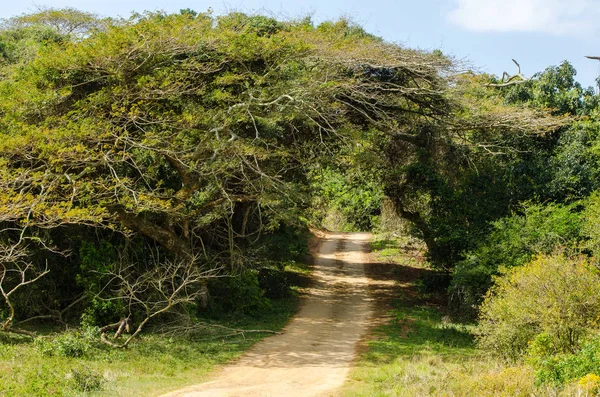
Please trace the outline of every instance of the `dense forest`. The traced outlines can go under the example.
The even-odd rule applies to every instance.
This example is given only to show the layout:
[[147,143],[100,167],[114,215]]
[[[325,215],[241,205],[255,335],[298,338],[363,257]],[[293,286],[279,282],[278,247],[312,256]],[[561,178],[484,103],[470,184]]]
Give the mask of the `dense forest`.
[[[128,19],[108,19],[71,9],[50,9],[2,21],[0,38],[0,332],[35,336],[36,326],[95,327],[99,341],[117,349],[128,346],[139,334],[163,327],[186,329],[194,324],[229,313],[259,313],[272,300],[290,293],[284,265],[304,258],[309,227],[394,234],[407,233],[422,241],[433,273],[422,282],[428,290],[445,292],[449,313],[465,321],[478,320],[479,344],[508,360],[529,360],[540,382],[566,383],[592,373],[600,377],[600,345],[597,334],[600,306],[600,95],[576,82],[574,68],[566,61],[527,78],[519,72],[507,78],[472,72],[448,54],[410,49],[382,40],[346,19],[315,24],[309,18],[285,21],[234,12],[220,16],[192,11],[134,14]],[[131,326],[128,336],[116,339],[106,333]],[[390,227],[387,216],[399,220]]]

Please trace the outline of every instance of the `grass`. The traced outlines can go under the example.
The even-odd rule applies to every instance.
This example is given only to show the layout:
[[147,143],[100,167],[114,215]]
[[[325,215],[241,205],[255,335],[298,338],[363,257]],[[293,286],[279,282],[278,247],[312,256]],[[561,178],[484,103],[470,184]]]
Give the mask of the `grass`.
[[384,240],[375,240],[371,247],[379,261],[395,264],[394,274],[397,282],[394,300],[382,312],[385,322],[373,330],[365,348],[350,373],[349,378],[340,394],[344,396],[404,396],[409,397],[432,396],[504,396],[509,397],[574,395],[569,392],[536,386],[533,369],[525,365],[509,365],[478,349],[474,335],[476,328],[474,324],[466,324],[453,321],[444,311],[438,300],[418,289],[419,281],[430,272],[423,261],[415,252],[416,246],[405,246],[406,241]]
[[[89,335],[84,331],[76,330],[65,333],[50,333],[33,341],[29,338],[16,335],[0,333],[0,396],[156,396],[175,389],[207,380],[215,368],[238,357],[254,344],[268,334],[260,333],[239,334],[227,336],[222,332],[216,336],[214,330],[207,329],[205,333],[198,333],[189,337],[169,337],[150,333],[144,334],[125,350],[117,350],[98,343],[97,335]],[[255,317],[245,316],[225,316],[215,323],[231,328],[244,329],[280,330],[297,310],[298,300],[297,293],[288,298],[272,300],[268,310]],[[290,279],[293,285],[300,285],[308,278],[308,267],[290,263],[285,272],[298,277]]]
[[[214,366],[225,362],[239,355],[251,341],[241,343],[207,342],[198,343],[187,340],[170,339],[166,340],[156,336],[146,336],[126,351],[112,350],[96,345],[80,357],[65,357],[58,354],[45,353],[32,343],[21,341],[17,338],[5,339],[0,347],[0,395],[11,396],[66,396],[95,395],[128,396],[157,395],[168,390],[203,379]],[[85,387],[77,374],[83,374],[92,379],[96,379],[99,384],[95,387]]]

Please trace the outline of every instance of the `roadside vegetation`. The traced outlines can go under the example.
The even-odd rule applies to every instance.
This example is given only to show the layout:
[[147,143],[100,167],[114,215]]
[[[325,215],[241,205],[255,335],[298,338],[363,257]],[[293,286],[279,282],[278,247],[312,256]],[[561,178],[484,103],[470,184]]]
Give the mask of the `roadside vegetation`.
[[153,328],[150,332],[141,336],[126,349],[115,349],[99,342],[98,327],[88,326],[66,330],[47,326],[34,328],[40,335],[32,342],[31,337],[15,334],[0,334],[0,396],[156,396],[181,387],[201,382],[208,379],[212,370],[238,357],[259,340],[280,330],[297,310],[298,299],[308,282],[309,265],[300,264],[288,264],[285,269],[289,280],[287,294],[275,298],[262,300],[260,305],[236,306],[236,310],[224,310],[222,306],[201,321],[184,328],[180,324],[176,327]]
[[[482,327],[472,320],[468,322],[455,320],[439,293],[431,294],[423,284],[432,271],[424,260],[415,260],[413,245],[406,246],[406,239],[375,240],[371,246],[378,261],[390,264],[396,283],[395,294],[382,303],[382,323],[372,331],[340,396],[489,396],[521,397],[538,396],[595,396],[600,390],[600,378],[595,374],[600,364],[595,336],[576,354],[557,354],[546,349],[558,348],[551,334],[538,330],[535,337],[522,337],[520,341],[533,340],[525,361],[503,358],[493,352],[504,354],[515,351],[516,344],[509,342],[516,329],[523,334],[535,333],[535,326],[509,311],[501,311],[512,325],[503,326],[488,316],[497,314],[497,308],[484,308],[484,318]],[[548,296],[537,289],[526,288],[517,293],[512,291],[502,295],[516,311],[531,309],[538,316],[548,315],[540,304],[531,304],[521,294],[526,294],[539,301]],[[517,277],[537,277],[542,266],[555,259],[539,258],[531,271],[519,273]],[[580,284],[573,283],[569,286],[576,295],[583,293]],[[550,326],[567,325],[554,318],[546,323]],[[564,275],[559,272],[549,276],[558,279]],[[574,277],[586,277],[585,273],[575,272]],[[545,281],[537,279],[536,283],[540,288]],[[502,302],[494,301],[495,305],[508,306]],[[562,280],[563,286],[574,280]],[[511,346],[507,347],[497,343],[503,341]],[[486,327],[493,327],[493,332],[486,331]],[[501,284],[498,288],[505,288],[506,284]]]

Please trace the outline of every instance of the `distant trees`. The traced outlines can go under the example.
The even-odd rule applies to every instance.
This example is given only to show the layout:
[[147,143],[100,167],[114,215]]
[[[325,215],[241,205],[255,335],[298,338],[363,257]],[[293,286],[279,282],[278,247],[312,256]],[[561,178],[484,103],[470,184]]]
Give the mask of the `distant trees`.
[[481,176],[489,183],[478,184],[483,190],[494,194],[488,198],[478,195],[476,206],[487,209],[487,214],[476,218],[480,220],[486,219],[486,223],[479,223],[479,230],[456,256],[454,278],[451,288],[451,296],[462,312],[475,310],[501,266],[519,266],[530,261],[534,254],[551,254],[556,250],[567,250],[569,254],[583,252],[589,255],[594,253],[583,248],[596,238],[589,231],[585,214],[594,208],[588,197],[599,188],[597,175],[599,160],[596,149],[598,140],[598,96],[590,89],[583,89],[575,80],[575,69],[565,62],[556,67],[550,67],[521,84],[494,88],[494,92],[504,103],[535,109],[544,109],[565,122],[563,126],[547,134],[521,137],[514,151],[489,159],[494,168],[491,172],[475,163]]
[[108,19],[102,18],[97,15],[72,8],[67,8],[59,9],[43,7],[38,7],[37,11],[33,13],[20,15],[4,21],[3,26],[5,30],[12,30],[35,28],[47,28],[55,32],[58,36],[62,36],[68,39],[74,39],[83,38],[90,34],[94,31],[106,27]]

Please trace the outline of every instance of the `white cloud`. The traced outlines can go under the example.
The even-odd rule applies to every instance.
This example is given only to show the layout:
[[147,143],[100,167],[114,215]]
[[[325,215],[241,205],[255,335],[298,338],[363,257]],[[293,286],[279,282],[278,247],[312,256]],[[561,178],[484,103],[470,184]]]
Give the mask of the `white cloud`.
[[456,0],[456,7],[447,15],[450,21],[468,30],[479,31],[511,32],[515,31],[526,32],[541,32],[565,35],[580,35],[595,32],[598,28],[597,22],[600,15],[600,0]]

